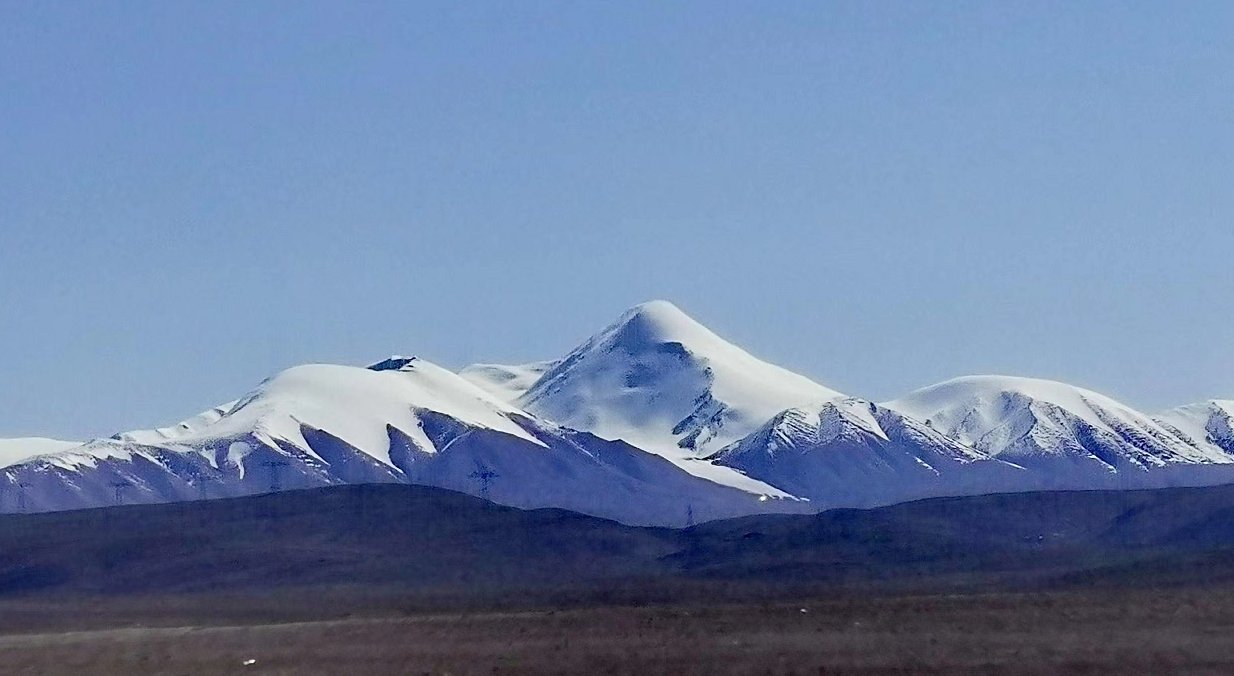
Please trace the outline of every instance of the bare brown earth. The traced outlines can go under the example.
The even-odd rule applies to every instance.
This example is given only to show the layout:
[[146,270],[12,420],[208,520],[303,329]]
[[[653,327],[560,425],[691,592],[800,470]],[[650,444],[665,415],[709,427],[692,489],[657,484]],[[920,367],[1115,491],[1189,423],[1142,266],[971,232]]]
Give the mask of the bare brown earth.
[[[1234,673],[1234,589],[1210,589],[943,595],[816,599],[770,604],[686,604],[483,612],[404,612],[394,603],[376,603],[369,613],[353,607],[341,615],[325,606],[312,613],[310,598],[233,602],[229,611],[184,598],[86,602],[79,617],[67,612],[66,602],[0,603],[0,611],[10,620],[15,612],[43,628],[32,634],[8,628],[0,637],[0,670],[7,674],[420,674],[594,674],[1049,673]],[[228,612],[255,617],[284,613],[281,622],[229,623]],[[107,620],[110,611],[119,626],[82,631],[55,629]],[[195,620],[176,626],[137,626],[132,620],[144,613],[154,621]]]

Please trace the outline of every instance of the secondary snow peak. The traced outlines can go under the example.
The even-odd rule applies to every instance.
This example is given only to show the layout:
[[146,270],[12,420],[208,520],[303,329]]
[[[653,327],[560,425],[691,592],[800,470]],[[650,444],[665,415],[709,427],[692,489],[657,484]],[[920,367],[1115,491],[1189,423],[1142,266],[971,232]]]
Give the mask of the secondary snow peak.
[[1004,376],[967,376],[927,387],[886,404],[887,407],[928,422],[937,431],[991,455],[1021,464],[1033,465],[1064,487],[1089,481],[1093,475],[1117,480],[1121,485],[1148,480],[1145,473],[1190,464],[1230,464],[1234,458],[1218,450],[1196,447],[1176,431],[1131,408],[1097,392],[1049,380]]

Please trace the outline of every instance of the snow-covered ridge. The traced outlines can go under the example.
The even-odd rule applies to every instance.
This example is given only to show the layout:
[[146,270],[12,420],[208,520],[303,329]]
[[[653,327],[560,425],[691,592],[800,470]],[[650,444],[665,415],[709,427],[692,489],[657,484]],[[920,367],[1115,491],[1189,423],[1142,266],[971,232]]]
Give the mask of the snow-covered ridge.
[[293,367],[268,380],[224,411],[221,406],[171,429],[179,433],[168,435],[166,431],[121,434],[119,439],[147,443],[170,441],[182,446],[201,445],[216,440],[251,434],[272,443],[285,442],[299,448],[310,448],[302,430],[306,427],[326,432],[387,465],[391,464],[388,426],[412,438],[423,451],[432,452],[438,450],[422,429],[418,411],[430,410],[472,426],[490,429],[539,444],[532,436],[509,417],[520,412],[453,373],[419,358],[393,357],[370,368],[316,364]]
[[668,525],[768,511],[802,511],[809,507],[802,501],[760,501],[760,496],[789,497],[769,487],[754,491],[731,488],[695,476],[637,448],[559,427],[502,401],[454,373],[418,358],[392,357],[367,368],[322,364],[293,367],[267,380],[241,399],[168,427],[126,433],[27,459],[0,472],[0,511],[64,509],[133,502],[152,502],[226,496],[339,483],[397,482],[429,485],[464,491],[520,508],[559,507],[639,525]]
[[1149,417],[1100,393],[1053,381],[1005,376],[969,376],[936,384],[882,405],[853,398],[761,360],[721,338],[664,300],[638,305],[561,358],[514,366],[481,363],[453,373],[417,357],[393,356],[365,368],[324,364],[299,366],[275,375],[241,398],[166,427],[128,432],[82,444],[44,440],[0,440],[0,511],[14,510],[11,488],[20,487],[23,508],[52,509],[222,496],[345,482],[404,482],[446,487],[522,507],[562,507],[632,523],[665,525],[751,513],[884,504],[923,497],[1042,489],[1137,488],[1234,482],[1234,401],[1209,401]]
[[136,430],[117,434],[112,437],[116,441],[130,442],[142,444],[157,444],[191,438],[207,426],[217,422],[239,402],[233,401],[213,408],[171,426],[146,430]]
[[1093,391],[1051,380],[999,375],[979,375],[956,378],[923,388],[884,405],[930,422],[941,428],[955,428],[973,442],[972,432],[987,429],[1006,408],[1015,408],[1012,399],[1041,402],[1069,411],[1097,427],[1108,427],[1099,411],[1113,412],[1124,418],[1143,417],[1126,406],[1106,396]]

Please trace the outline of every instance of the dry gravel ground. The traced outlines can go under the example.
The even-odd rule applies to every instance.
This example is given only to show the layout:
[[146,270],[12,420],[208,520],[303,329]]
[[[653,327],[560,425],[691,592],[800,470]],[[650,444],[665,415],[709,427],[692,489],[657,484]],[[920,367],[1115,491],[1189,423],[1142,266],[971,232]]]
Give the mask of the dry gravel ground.
[[[414,674],[586,674],[609,673],[665,674],[976,673],[1234,673],[1234,589],[1194,589],[817,599],[792,603],[723,605],[702,604],[464,613],[399,611],[389,606],[343,618],[321,609],[322,620],[216,624],[217,614],[191,626],[140,626],[68,631],[48,630],[55,622],[105,624],[105,604],[75,619],[67,606],[22,607],[19,614],[42,628],[27,634],[7,623],[0,639],[0,672],[7,674]],[[150,601],[154,622],[185,619],[183,607],[168,615],[165,601]],[[130,604],[122,614],[130,624],[139,608]],[[304,603],[294,614],[311,614]]]

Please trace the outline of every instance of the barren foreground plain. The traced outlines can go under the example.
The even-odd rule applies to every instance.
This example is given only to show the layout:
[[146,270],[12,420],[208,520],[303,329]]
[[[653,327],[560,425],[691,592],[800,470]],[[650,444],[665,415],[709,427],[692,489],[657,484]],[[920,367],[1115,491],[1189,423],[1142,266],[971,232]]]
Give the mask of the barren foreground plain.
[[[80,612],[66,601],[0,605],[7,622],[0,640],[0,662],[10,674],[489,674],[883,674],[906,673],[1231,673],[1234,669],[1234,590],[1226,589],[1121,590],[798,599],[791,603],[686,603],[581,607],[558,609],[448,612],[398,609],[396,600],[314,608],[310,598],[229,601],[226,608],[193,598],[146,598],[115,604],[87,600]],[[16,616],[32,623],[25,628],[12,626]]]
[[844,510],[812,516],[767,516],[704,524],[685,531],[634,528],[555,510],[519,511],[441,490],[367,485],[177,505],[139,505],[81,512],[0,516],[0,674],[524,674],[1234,673],[1234,488],[1027,494],[932,500],[871,510]]

